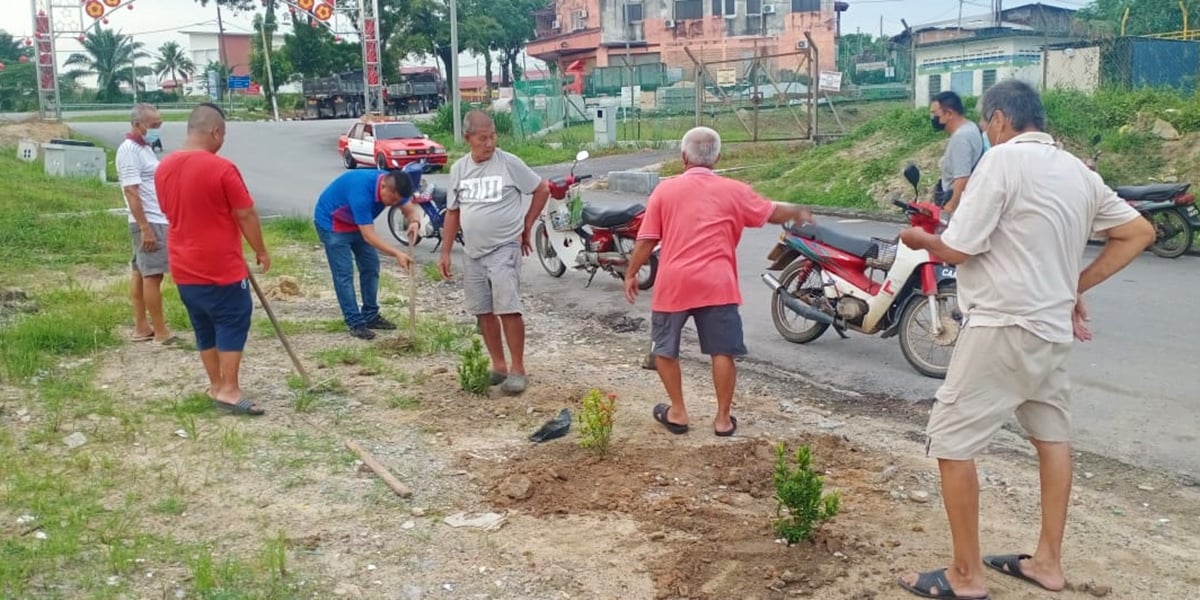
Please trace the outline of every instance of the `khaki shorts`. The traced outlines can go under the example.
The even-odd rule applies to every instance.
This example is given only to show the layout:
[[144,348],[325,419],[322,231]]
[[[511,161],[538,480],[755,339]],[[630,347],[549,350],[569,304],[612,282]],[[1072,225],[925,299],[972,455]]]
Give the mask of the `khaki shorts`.
[[167,224],[149,223],[150,227],[154,234],[156,242],[155,248],[149,252],[142,248],[140,226],[136,223],[129,223],[129,230],[132,241],[132,257],[130,262],[132,269],[147,277],[160,276],[169,272],[167,245]]
[[521,273],[523,253],[520,244],[515,243],[504,245],[479,258],[465,257],[463,288],[468,312],[475,316],[492,313],[500,315],[523,313],[520,292]]
[[1001,327],[968,327],[960,334],[944,384],[938,390],[927,428],[927,455],[940,459],[969,460],[980,454],[1014,413],[1022,427],[1032,439],[1048,442],[1068,442],[1070,431],[1068,359],[1073,344],[1049,342],[1018,326]]

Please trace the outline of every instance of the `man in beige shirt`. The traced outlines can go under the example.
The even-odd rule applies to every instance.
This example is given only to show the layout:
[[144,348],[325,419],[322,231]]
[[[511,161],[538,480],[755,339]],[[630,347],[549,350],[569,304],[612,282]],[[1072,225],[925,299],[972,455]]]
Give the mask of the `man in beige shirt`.
[[[1154,240],[1154,229],[1075,157],[1056,147],[1053,138],[1044,132],[1045,113],[1037,92],[1024,82],[1009,79],[989,89],[979,104],[984,130],[992,146],[972,174],[954,218],[943,234],[934,236],[916,228],[903,231],[900,239],[911,248],[928,250],[958,266],[958,297],[966,317],[945,382],[937,393],[927,428],[927,454],[939,460],[943,497],[953,540],[953,564],[948,568],[910,574],[898,581],[902,587],[922,597],[977,599],[988,598],[984,566],[1055,592],[1065,587],[1062,547],[1072,475],[1067,363],[1073,340],[1091,340],[1083,294],[1125,267]],[[1041,473],[1041,532],[1035,553],[981,556],[979,540],[979,484],[974,459],[1014,413],[1037,451]],[[1100,255],[1081,272],[1082,254],[1090,235],[1104,234],[1108,241]]]

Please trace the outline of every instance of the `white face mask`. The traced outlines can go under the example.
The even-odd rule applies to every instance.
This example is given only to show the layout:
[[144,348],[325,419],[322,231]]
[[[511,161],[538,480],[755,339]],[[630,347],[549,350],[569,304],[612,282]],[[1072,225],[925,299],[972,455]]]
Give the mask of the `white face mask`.
[[147,129],[144,139],[148,144],[152,144],[160,139],[160,129],[156,128]]

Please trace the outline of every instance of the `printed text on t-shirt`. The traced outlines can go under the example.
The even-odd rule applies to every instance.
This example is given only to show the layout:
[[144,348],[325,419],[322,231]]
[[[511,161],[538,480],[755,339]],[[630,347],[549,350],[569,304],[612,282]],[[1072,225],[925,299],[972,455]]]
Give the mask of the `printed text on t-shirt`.
[[460,184],[460,194],[459,201],[463,203],[491,203],[500,201],[502,197],[503,181],[503,176],[486,176],[462,180]]

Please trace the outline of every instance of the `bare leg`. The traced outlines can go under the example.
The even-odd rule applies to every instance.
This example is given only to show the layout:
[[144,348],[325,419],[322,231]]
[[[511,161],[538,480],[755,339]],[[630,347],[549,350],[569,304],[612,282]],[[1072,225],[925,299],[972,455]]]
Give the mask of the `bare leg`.
[[[974,459],[964,461],[939,459],[943,500],[949,521],[953,544],[953,563],[946,571],[946,577],[954,591],[960,596],[983,596],[986,592],[986,583],[979,543],[979,493],[978,478]],[[916,582],[917,577],[915,573],[904,578],[911,584]]]
[[523,357],[525,337],[525,326],[522,315],[518,313],[500,315],[504,337],[507,343],[510,357],[509,373],[519,375],[525,375],[525,370],[523,362]]
[[213,352],[217,354],[220,376],[220,387],[215,395],[218,400],[230,403],[235,403],[241,400],[241,392],[239,380],[239,372],[242,352],[217,352],[214,348]]
[[1072,465],[1069,444],[1031,440],[1039,455],[1042,518],[1040,535],[1037,548],[1032,559],[1021,561],[1021,571],[1051,590],[1060,590],[1065,587],[1066,581],[1062,563],[1062,546],[1072,484]]
[[501,321],[494,313],[487,313],[477,316],[480,332],[492,363],[492,370],[498,373],[507,374],[508,369],[503,347],[501,332]]
[[218,352],[215,347],[200,352],[200,356],[209,380],[209,386],[206,392],[212,398],[216,399],[222,386],[221,373]]
[[142,284],[144,305],[146,310],[149,314],[156,340],[162,341],[167,339],[172,335],[165,321],[161,291],[161,286],[163,279],[163,275],[156,275],[142,277]]
[[132,302],[135,321],[134,332],[134,336],[140,336],[151,335],[155,334],[147,320],[147,307],[144,298],[144,287],[143,278],[140,272],[135,269],[131,271],[130,297]]
[[736,367],[733,358],[727,355],[712,355],[712,374],[717,400],[717,412],[714,421],[714,427],[716,431],[724,432],[731,430],[733,426],[730,416],[733,396],[736,384]]
[[656,354],[656,370],[672,404],[666,416],[671,423],[682,425],[689,424],[689,419],[684,402],[681,369],[679,360],[667,358]]

